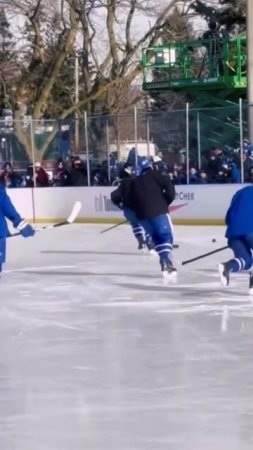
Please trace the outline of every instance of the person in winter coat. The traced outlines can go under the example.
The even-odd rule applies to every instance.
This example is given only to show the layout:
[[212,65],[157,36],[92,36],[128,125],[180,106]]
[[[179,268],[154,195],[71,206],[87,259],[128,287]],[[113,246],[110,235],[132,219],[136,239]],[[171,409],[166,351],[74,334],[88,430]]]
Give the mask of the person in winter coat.
[[88,185],[87,178],[87,171],[82,161],[79,157],[75,157],[72,162],[72,166],[70,171],[71,185],[74,186],[86,186]]

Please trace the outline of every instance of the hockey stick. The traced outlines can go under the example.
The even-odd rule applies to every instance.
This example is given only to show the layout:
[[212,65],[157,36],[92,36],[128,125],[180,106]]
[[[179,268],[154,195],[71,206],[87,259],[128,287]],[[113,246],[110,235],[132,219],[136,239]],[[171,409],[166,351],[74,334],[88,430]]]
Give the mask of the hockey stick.
[[101,231],[100,233],[102,234],[115,228],[123,224],[125,224],[129,221],[127,220],[122,221],[124,222],[117,223],[117,224],[110,227],[106,229]]
[[227,249],[230,247],[226,246],[225,246],[207,253],[203,254],[199,256],[182,262],[181,265],[185,265],[187,264],[198,260],[211,255]]
[[[104,230],[103,230],[100,232],[101,234],[111,230],[119,226],[127,223],[128,221],[129,220],[124,220],[124,221],[110,227]],[[179,245],[177,244],[173,244],[173,248],[175,249],[179,248]]]
[[[76,219],[81,209],[82,205],[80,201],[76,201],[69,216],[65,221],[54,224],[48,225],[41,227],[35,229],[35,232],[37,232],[62,226],[72,224]],[[22,234],[19,232],[12,234],[9,236],[7,237],[12,237],[19,236]]]

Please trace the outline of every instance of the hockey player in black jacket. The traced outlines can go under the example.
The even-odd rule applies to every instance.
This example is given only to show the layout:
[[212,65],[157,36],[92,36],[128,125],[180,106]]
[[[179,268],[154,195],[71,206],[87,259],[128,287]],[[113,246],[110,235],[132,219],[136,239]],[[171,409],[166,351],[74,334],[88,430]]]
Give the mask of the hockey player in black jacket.
[[146,233],[144,229],[132,208],[131,187],[132,176],[133,174],[132,167],[127,166],[123,169],[120,177],[121,181],[117,189],[111,193],[111,201],[122,210],[125,217],[131,225],[133,233],[138,242],[138,249],[143,251],[146,247],[150,252],[154,252],[154,245],[150,236]]
[[171,259],[171,254],[173,246],[173,236],[172,227],[168,212],[168,207],[173,201],[175,197],[175,188],[168,176],[162,175],[157,171],[152,170],[149,159],[142,156],[139,160],[139,166],[141,174],[132,180],[128,193],[130,196],[132,208],[148,234],[150,234],[155,245],[155,248],[159,255],[162,272],[165,277],[169,274],[176,275],[177,271],[173,266]]

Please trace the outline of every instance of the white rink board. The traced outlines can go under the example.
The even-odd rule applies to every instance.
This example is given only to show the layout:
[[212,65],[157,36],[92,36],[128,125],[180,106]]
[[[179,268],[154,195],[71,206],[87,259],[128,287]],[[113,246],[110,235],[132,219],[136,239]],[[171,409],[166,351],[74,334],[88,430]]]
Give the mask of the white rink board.
[[[10,189],[9,193],[14,203],[23,216],[29,219],[34,219],[38,222],[45,222],[56,221],[68,216],[75,201],[79,199],[82,203],[82,209],[79,215],[79,221],[104,221],[114,221],[121,220],[123,216],[121,211],[112,204],[110,200],[110,193],[115,187],[70,187],[66,188],[48,188],[26,189]],[[179,223],[195,222],[212,223],[218,222],[222,223],[228,206],[233,195],[243,185],[233,184],[234,185],[199,185],[195,186],[191,185],[187,186],[184,185],[176,186],[176,198],[171,207],[171,215],[174,220]]]
[[25,189],[18,188],[20,189],[10,189],[8,190],[8,194],[16,207],[19,213],[22,217],[24,217],[32,219],[34,218],[34,207],[33,190],[29,188],[23,188]]

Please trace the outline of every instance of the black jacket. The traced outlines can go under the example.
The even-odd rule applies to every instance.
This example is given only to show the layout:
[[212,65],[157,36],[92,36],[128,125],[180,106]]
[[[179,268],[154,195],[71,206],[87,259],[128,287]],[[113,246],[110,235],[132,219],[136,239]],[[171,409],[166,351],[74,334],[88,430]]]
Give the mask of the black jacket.
[[127,207],[132,208],[133,204],[131,192],[132,180],[131,178],[126,178],[122,179],[120,184],[116,190],[111,193],[111,200],[114,204],[120,208]]
[[74,167],[72,167],[70,173],[70,177],[72,186],[86,186],[88,185],[87,178],[87,173],[85,168],[83,167],[79,169],[77,169]]
[[161,214],[165,214],[168,213],[168,206],[172,203],[175,198],[175,188],[167,175],[161,175],[158,171],[154,171],[149,169],[131,181],[131,200],[132,202],[131,207],[134,211],[139,219],[149,219]]

